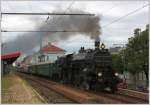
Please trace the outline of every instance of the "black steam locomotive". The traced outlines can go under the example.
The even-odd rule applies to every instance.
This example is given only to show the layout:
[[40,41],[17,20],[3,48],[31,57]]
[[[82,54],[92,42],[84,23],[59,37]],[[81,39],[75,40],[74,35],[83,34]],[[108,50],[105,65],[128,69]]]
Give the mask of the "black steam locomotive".
[[78,54],[69,54],[63,57],[60,57],[56,62],[56,63],[61,70],[60,80],[65,83],[69,83],[79,87],[83,88],[87,90],[91,89],[92,90],[101,90],[99,91],[105,90],[115,92],[117,89],[117,85],[119,82],[118,73],[115,72],[112,68],[112,62],[111,55],[108,50],[109,49],[105,49],[105,45],[103,44],[101,44],[101,48],[99,48],[100,46],[100,42],[99,41],[95,42],[95,48],[94,50],[90,49],[86,50],[82,46]]
[[111,55],[108,50],[109,49],[105,49],[105,45],[103,44],[102,43],[100,47],[100,43],[99,41],[95,41],[95,49],[89,49],[85,50],[84,47],[81,47],[81,48],[78,53],[79,54],[69,54],[62,57],[60,57],[53,63],[41,64],[29,66],[28,69],[24,70],[21,70],[21,72],[24,72],[32,74],[44,76],[56,81],[67,84],[71,84],[78,87],[88,90],[90,89],[92,90],[96,90],[101,91],[105,90],[109,91],[114,92],[117,90],[117,85],[119,82],[118,73],[115,72],[112,67],[112,62]]

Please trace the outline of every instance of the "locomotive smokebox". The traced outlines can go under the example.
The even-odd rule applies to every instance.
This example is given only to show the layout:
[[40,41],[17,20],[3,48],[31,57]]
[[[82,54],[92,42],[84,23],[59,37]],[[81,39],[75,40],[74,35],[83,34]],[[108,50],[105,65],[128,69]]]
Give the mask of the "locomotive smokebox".
[[99,37],[95,39],[95,49],[99,49],[100,44],[100,40]]

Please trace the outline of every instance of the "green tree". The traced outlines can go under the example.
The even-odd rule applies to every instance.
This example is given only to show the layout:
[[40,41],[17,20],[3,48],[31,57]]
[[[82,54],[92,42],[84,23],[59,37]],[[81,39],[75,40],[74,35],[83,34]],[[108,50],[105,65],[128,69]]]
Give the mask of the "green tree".
[[[147,81],[147,86],[148,84],[148,49],[149,51],[148,46],[148,28],[149,26],[147,25],[145,30],[141,32],[141,29],[138,28],[134,30],[134,37],[129,38],[127,46],[125,50],[126,59],[126,63],[127,69],[132,75],[133,73],[134,79],[136,75],[136,74],[142,71],[145,73]],[[136,80],[135,83],[136,85]]]
[[148,59],[149,61],[149,39],[148,41],[149,37],[148,38],[149,34],[149,25],[146,25],[146,29],[144,31],[140,31],[142,30],[138,28],[134,30],[134,36],[128,39],[128,43],[126,44],[126,48],[122,50],[117,54],[112,55],[113,67],[113,68],[121,73],[123,73],[123,71],[127,71],[126,70],[132,74],[133,76],[134,82],[136,87],[136,74],[138,74],[140,72],[144,72],[146,77],[147,85],[148,87],[149,74],[148,63],[149,65]]
[[123,73],[123,68],[122,70],[123,66],[122,57],[120,54],[113,54],[112,56],[112,60],[113,70],[114,68],[117,72],[122,73]]

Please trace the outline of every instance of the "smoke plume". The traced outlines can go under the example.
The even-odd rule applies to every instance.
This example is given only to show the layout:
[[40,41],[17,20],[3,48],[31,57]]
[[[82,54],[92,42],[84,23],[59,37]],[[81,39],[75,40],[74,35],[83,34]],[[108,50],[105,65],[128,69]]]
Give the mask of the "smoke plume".
[[[83,35],[88,36],[92,39],[95,40],[99,39],[100,31],[100,26],[99,24],[100,20],[99,16],[89,16],[81,15],[83,16],[75,15],[64,15],[58,16],[58,15],[56,16],[49,16],[49,19],[45,22],[44,20],[43,24],[37,25],[38,27],[35,29],[38,30],[47,31],[45,30],[54,31],[77,31],[75,32],[34,32],[29,32],[22,35],[19,35],[15,40],[7,42],[6,45],[7,49],[12,50],[10,51],[18,50],[24,53],[28,53],[32,52],[37,48],[40,46],[41,36],[44,42],[45,39],[51,41],[49,42],[54,42],[56,43],[63,40],[67,40],[67,39],[76,35],[79,33]],[[78,10],[71,10],[72,13],[86,13],[86,12]],[[53,12],[57,12],[59,11],[55,11]],[[34,21],[36,22],[35,19]]]

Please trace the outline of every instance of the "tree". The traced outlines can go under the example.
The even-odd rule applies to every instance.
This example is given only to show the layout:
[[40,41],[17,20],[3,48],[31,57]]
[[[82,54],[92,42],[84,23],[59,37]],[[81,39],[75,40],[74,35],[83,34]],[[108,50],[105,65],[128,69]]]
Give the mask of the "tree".
[[149,61],[148,63],[149,57],[148,59],[149,55],[149,42],[148,37],[149,29],[149,25],[146,25],[146,29],[144,31],[140,31],[142,30],[138,28],[134,30],[134,36],[128,39],[128,43],[126,44],[126,48],[121,50],[118,54],[112,55],[113,67],[115,69],[121,73],[123,73],[123,71],[127,71],[131,73],[133,76],[134,82],[136,87],[136,74],[138,74],[140,72],[144,72],[146,77],[146,83],[148,87],[149,73],[148,65]]
[[147,25],[145,30],[141,32],[141,29],[138,28],[134,30],[134,37],[129,38],[127,46],[125,50],[127,69],[132,75],[133,73],[134,78],[136,74],[142,71],[145,73],[147,81],[147,87],[148,85],[148,73],[149,75],[148,70],[148,44],[149,40],[148,42],[148,28],[149,26]]
[[123,73],[123,68],[122,70],[123,66],[122,57],[120,54],[113,54],[112,57],[112,62],[113,70],[114,68],[117,72],[122,73]]

